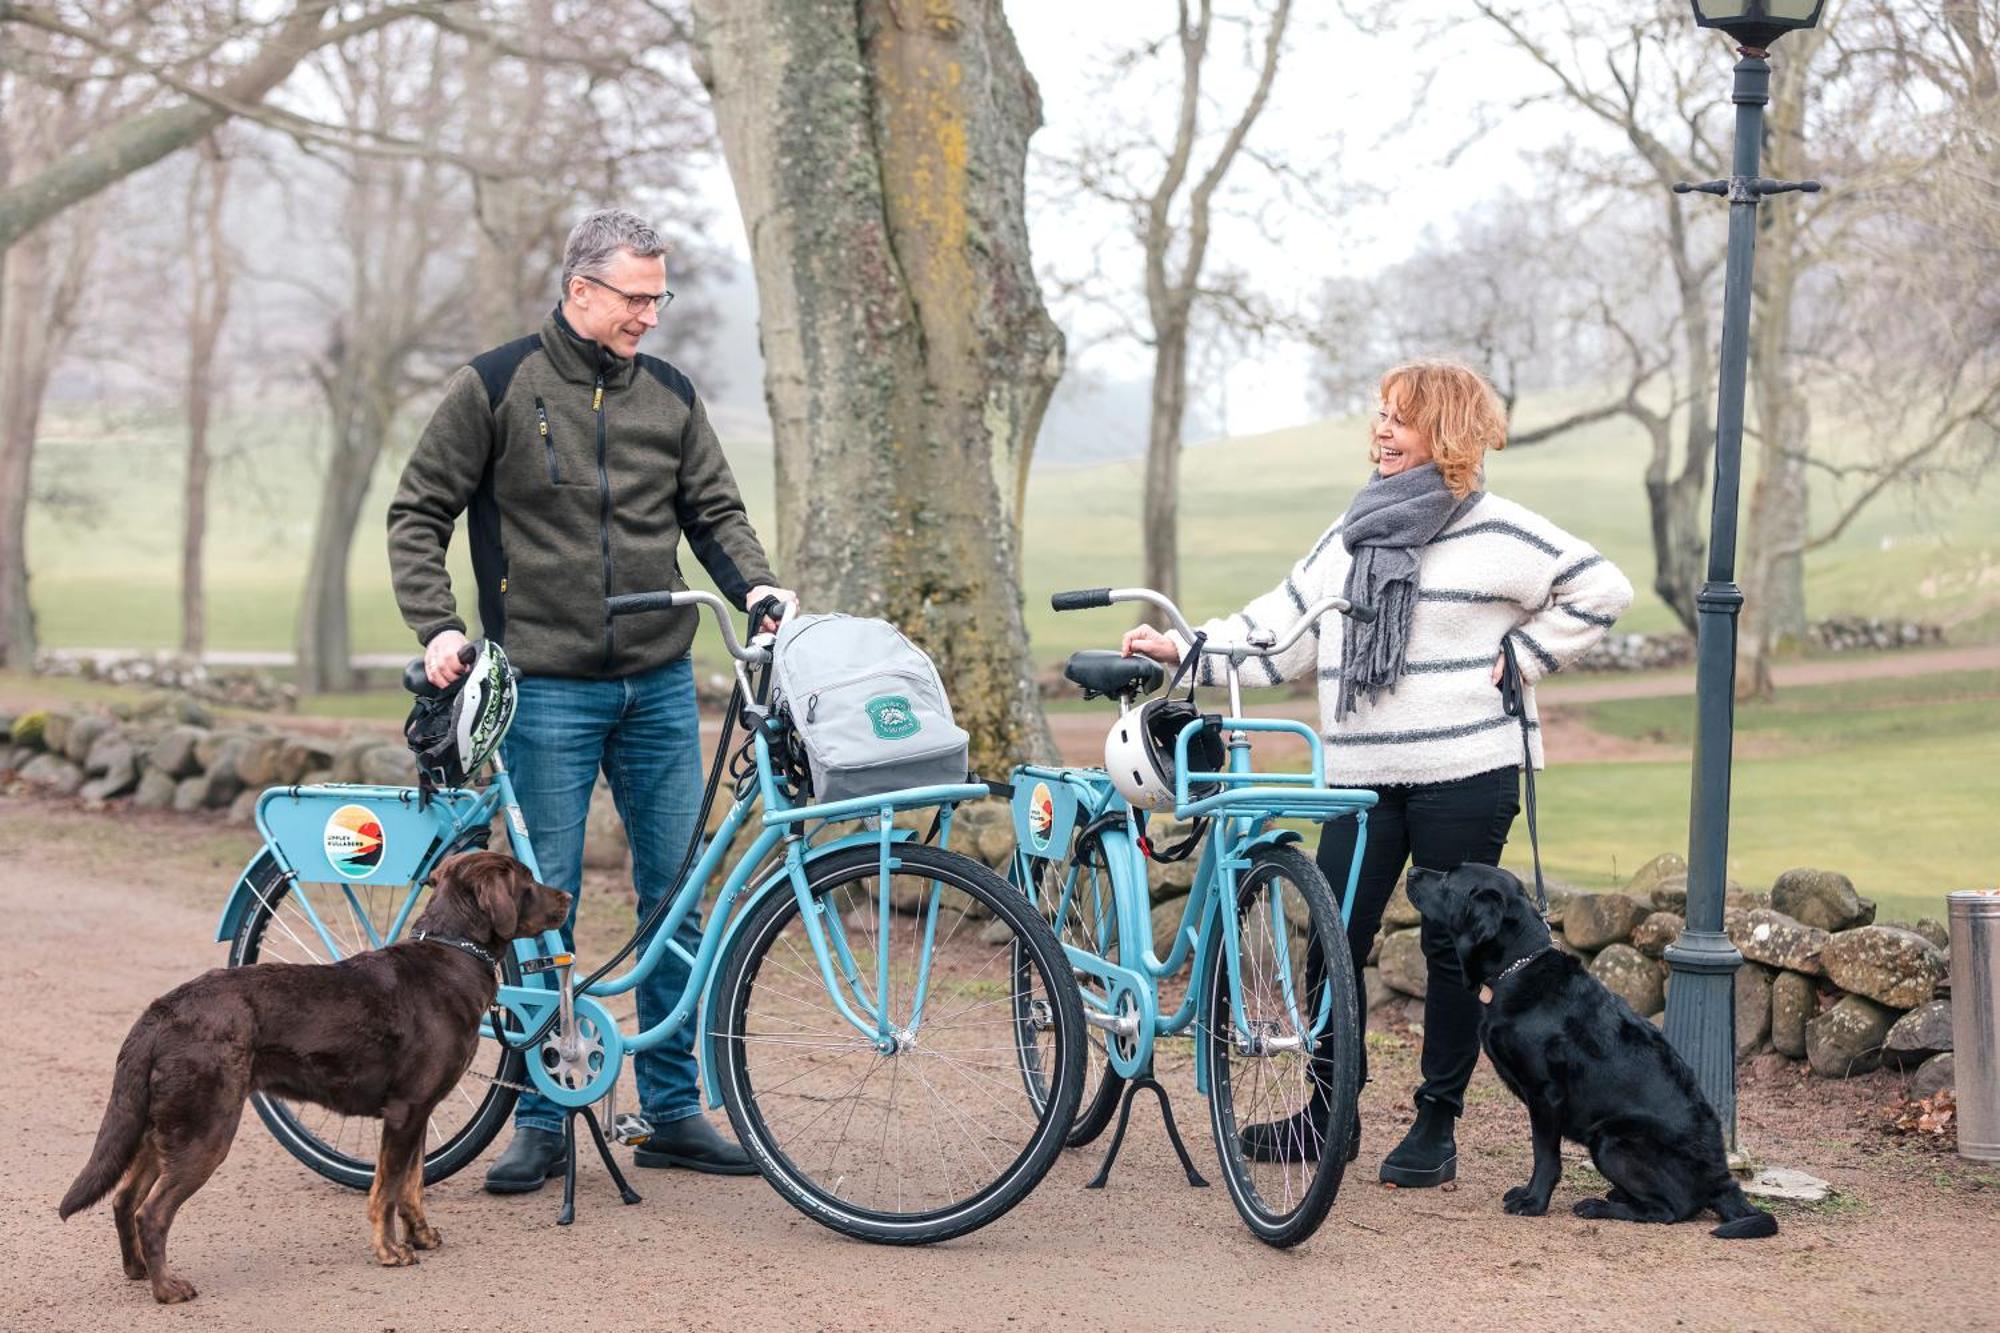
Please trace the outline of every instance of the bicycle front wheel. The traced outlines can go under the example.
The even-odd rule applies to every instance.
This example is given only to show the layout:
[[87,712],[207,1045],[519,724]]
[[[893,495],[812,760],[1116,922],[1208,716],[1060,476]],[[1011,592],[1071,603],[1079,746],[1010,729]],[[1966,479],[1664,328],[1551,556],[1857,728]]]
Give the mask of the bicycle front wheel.
[[[329,964],[385,943],[411,894],[428,894],[424,886],[306,883],[285,876],[266,858],[252,871],[256,901],[233,938],[227,966],[238,967],[263,962]],[[435,1183],[463,1168],[490,1144],[510,1115],[525,1075],[524,1059],[483,1035],[466,1073],[431,1114],[424,1141],[424,1182]],[[355,1189],[368,1189],[374,1177],[381,1130],[379,1118],[347,1116],[315,1104],[255,1091],[250,1099],[260,1118],[284,1148],[319,1175]],[[506,983],[519,984],[518,964],[511,948],[500,953]],[[422,912],[421,898],[403,918],[413,922]]]
[[1338,1194],[1356,1111],[1359,1027],[1351,959],[1331,890],[1314,862],[1290,846],[1259,847],[1237,881],[1234,968],[1219,919],[1201,982],[1205,1016],[1200,1033],[1208,1059],[1211,1120],[1223,1173],[1238,1213],[1259,1238],[1278,1248],[1296,1245],[1317,1231]]
[[[812,911],[802,918],[797,895],[781,889],[752,911],[726,961],[715,1031],[723,1096],[734,1128],[774,1187],[796,1207],[831,1228],[870,1241],[897,1244],[929,1243],[964,1234],[995,1220],[1024,1198],[1053,1163],[1076,1112],[1081,1086],[1082,1015],[1065,959],[1047,926],[1012,886],[975,860],[927,846],[902,844],[884,885],[874,847],[857,847],[814,862],[807,869]],[[1048,1018],[1049,1095],[1037,1103],[1015,1075],[1015,1013],[1022,1002],[1039,1006]],[[868,1024],[864,1034],[835,1003],[822,967],[830,968],[848,1008]],[[892,908],[885,933],[880,908],[885,893]],[[1025,973],[1017,965],[1017,949],[1031,961]]]

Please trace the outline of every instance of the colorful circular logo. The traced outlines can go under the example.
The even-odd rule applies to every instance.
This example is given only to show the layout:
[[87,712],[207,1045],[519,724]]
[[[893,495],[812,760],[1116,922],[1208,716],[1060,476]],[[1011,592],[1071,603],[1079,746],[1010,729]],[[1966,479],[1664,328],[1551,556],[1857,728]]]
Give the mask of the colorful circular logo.
[[358,804],[340,806],[329,818],[323,831],[323,846],[327,859],[337,873],[349,879],[363,879],[372,874],[381,864],[385,849],[385,839],[379,819],[369,808]]
[[1045,782],[1038,782],[1031,793],[1028,808],[1028,829],[1031,847],[1037,853],[1046,852],[1050,847],[1053,821],[1053,803],[1051,791]]

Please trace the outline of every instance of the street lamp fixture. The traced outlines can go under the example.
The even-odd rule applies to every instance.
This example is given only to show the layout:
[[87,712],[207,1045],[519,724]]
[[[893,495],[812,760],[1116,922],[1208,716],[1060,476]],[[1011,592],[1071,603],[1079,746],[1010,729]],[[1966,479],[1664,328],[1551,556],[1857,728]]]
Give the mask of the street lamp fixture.
[[1814,27],[1818,22],[1826,0],[1692,0],[1697,25],[1722,30],[1738,41],[1740,46],[1761,52],[1785,32]]
[[1759,175],[1763,112],[1769,98],[1770,69],[1765,51],[1778,35],[1817,24],[1824,0],[1692,0],[1697,25],[1723,30],[1740,44],[1731,99],[1736,108],[1731,175],[1728,180],[1675,184],[1677,193],[1700,192],[1726,197],[1730,204],[1718,373],[1714,470],[1707,577],[1697,596],[1697,706],[1685,930],[1665,954],[1672,972],[1665,1035],[1693,1069],[1699,1084],[1722,1121],[1729,1148],[1736,1147],[1735,976],[1743,959],[1724,931],[1737,631],[1743,596],[1735,580],[1736,535],[1757,206],[1767,196],[1794,191],[1817,192],[1819,183],[1771,180]]

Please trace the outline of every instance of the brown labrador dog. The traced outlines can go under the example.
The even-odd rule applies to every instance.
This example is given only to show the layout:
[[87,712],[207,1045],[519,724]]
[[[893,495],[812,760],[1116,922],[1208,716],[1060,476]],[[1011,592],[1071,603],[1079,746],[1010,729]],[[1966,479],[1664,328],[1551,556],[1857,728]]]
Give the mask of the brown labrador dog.
[[[124,1271],[132,1279],[148,1278],[159,1303],[179,1303],[197,1295],[193,1285],[168,1273],[165,1240],[176,1214],[226,1157],[251,1091],[316,1102],[346,1115],[381,1116],[384,1128],[368,1205],[374,1255],[385,1267],[414,1264],[416,1250],[436,1248],[441,1237],[425,1218],[422,1201],[422,1142],[429,1114],[465,1073],[476,1051],[480,1022],[497,994],[494,967],[472,950],[496,956],[507,941],[560,927],[568,912],[570,895],[536,882],[519,862],[498,853],[473,851],[441,865],[430,900],[407,940],[328,965],[270,963],[210,971],[155,1000],[135,1023],[119,1052],[111,1093],[90,1159],[59,1205],[62,1219],[92,1204],[117,1184],[114,1213]],[[405,1241],[396,1240],[395,1217],[402,1219]]]

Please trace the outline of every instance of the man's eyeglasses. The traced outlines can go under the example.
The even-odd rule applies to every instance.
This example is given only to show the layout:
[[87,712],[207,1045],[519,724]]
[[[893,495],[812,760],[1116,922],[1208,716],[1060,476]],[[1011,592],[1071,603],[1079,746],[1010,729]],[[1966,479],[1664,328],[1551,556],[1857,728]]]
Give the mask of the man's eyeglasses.
[[636,294],[627,292],[588,274],[576,274],[583,280],[607,290],[624,299],[628,315],[636,317],[650,307],[657,313],[662,313],[672,303],[675,294],[669,290],[656,294]]

